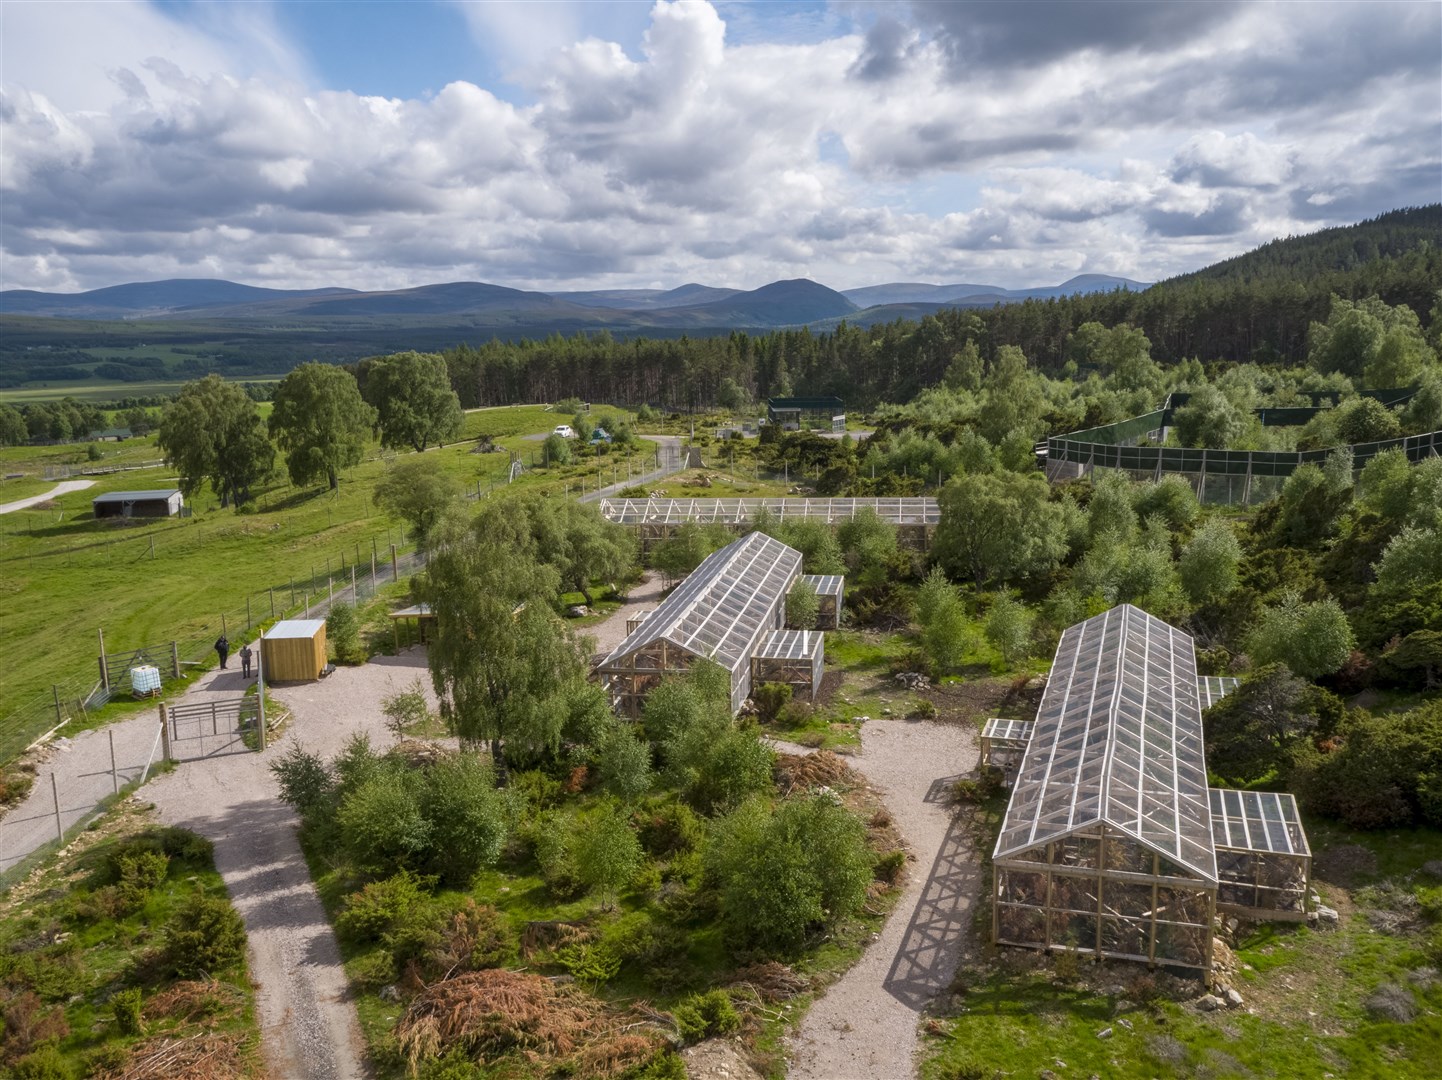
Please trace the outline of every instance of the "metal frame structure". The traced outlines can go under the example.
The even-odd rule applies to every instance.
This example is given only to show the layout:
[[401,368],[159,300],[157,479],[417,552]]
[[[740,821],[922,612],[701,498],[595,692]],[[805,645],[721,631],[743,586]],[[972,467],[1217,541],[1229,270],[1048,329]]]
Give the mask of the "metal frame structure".
[[683,673],[698,659],[713,659],[731,674],[733,711],[739,711],[751,688],[751,658],[768,632],[784,628],[785,596],[801,570],[801,553],[764,534],[754,531],[709,556],[597,666],[596,672],[609,686],[613,707],[624,715],[638,716],[646,694],[666,675]]
[[993,938],[999,943],[1042,949],[1061,948],[1154,964],[1210,969],[1213,917],[1219,908],[1253,918],[1304,919],[1311,855],[1293,797],[1284,794],[1208,788],[1200,712],[1236,688],[1237,679],[1197,676],[1192,638],[1132,606],[1123,605],[1069,628],[1062,637],[1036,723],[991,719],[983,729],[982,762],[1023,749],[1013,792],[994,853]]
[[1293,795],[1284,793],[1211,788],[1210,807],[1219,874],[1218,909],[1256,919],[1300,921],[1305,919],[1311,864],[1311,852]]
[[771,633],[761,642],[752,657],[752,686],[769,682],[790,684],[797,691],[805,691],[809,700],[814,701],[824,676],[824,635],[820,632],[805,630],[779,630]]
[[818,609],[815,629],[838,629],[843,605],[844,585],[845,577],[838,575],[802,575],[797,579],[798,583],[804,581],[812,587],[818,599]]
[[1123,605],[1067,629],[1062,638],[995,849],[994,937],[997,942],[1041,949],[1062,948],[1151,963],[1209,970],[1218,881],[1212,834],[1192,638],[1130,605]]
[[981,733],[981,764],[985,766],[1010,770],[1018,766],[1023,758],[1034,727],[1034,722],[1011,719],[988,718]]
[[673,534],[684,523],[721,524],[739,532],[744,531],[763,508],[778,522],[802,520],[834,525],[853,519],[861,509],[871,509],[884,521],[897,526],[899,543],[924,550],[929,547],[940,518],[938,501],[930,497],[865,497],[861,498],[719,498],[601,499],[598,506],[603,516],[612,522],[636,529],[644,551]]

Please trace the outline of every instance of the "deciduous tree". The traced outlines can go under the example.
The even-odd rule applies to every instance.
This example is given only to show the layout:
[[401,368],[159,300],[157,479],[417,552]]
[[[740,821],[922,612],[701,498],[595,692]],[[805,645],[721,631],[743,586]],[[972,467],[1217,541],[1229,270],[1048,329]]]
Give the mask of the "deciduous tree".
[[269,425],[272,434],[286,455],[287,468],[292,482],[299,487],[324,477],[332,490],[337,489],[340,470],[360,463],[376,413],[362,398],[354,376],[337,366],[313,362],[299,365],[282,379],[276,390]]
[[363,388],[363,398],[376,412],[381,442],[384,447],[397,449],[409,447],[420,453],[433,443],[442,445],[460,434],[465,419],[458,397],[451,387],[446,363],[441,355],[408,351],[364,360],[358,367],[358,378]]
[[190,497],[208,480],[223,504],[242,504],[250,500],[253,486],[264,480],[274,468],[275,451],[266,434],[255,404],[239,386],[213,374],[186,384],[162,417],[157,443],[169,464],[178,470],[181,490]]

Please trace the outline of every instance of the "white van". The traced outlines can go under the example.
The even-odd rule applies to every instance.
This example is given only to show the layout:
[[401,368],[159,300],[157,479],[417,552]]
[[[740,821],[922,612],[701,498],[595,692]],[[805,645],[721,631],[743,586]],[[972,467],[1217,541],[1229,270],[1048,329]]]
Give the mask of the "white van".
[[560,436],[566,439],[576,438],[575,433],[571,426],[563,424],[555,427],[553,434]]

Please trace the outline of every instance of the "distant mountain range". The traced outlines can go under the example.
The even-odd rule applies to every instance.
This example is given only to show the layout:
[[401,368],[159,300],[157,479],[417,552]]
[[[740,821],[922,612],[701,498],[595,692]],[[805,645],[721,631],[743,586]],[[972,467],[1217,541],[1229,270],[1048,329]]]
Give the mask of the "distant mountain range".
[[984,307],[1023,300],[1120,289],[1141,290],[1146,284],[1108,275],[1083,275],[1056,286],[1012,290],[985,284],[944,284],[892,283],[839,292],[807,279],[783,280],[747,291],[688,284],[669,290],[612,290],[545,293],[476,282],[453,282],[392,291],[366,292],[342,288],[286,290],[260,288],[225,281],[186,279],[126,284],[82,293],[52,293],[24,290],[0,291],[0,315],[96,320],[195,321],[293,326],[300,324],[341,325],[359,320],[458,319],[470,326],[497,328],[552,326],[557,329],[677,330],[756,329],[837,323],[844,318],[862,324],[934,312],[943,307]]

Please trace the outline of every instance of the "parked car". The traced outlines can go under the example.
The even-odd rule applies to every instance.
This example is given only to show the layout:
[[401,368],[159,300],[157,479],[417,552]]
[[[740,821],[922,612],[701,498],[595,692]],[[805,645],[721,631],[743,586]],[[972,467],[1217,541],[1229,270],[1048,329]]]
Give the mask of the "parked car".
[[563,424],[555,427],[553,434],[558,435],[567,439],[575,438],[575,433],[571,426]]

